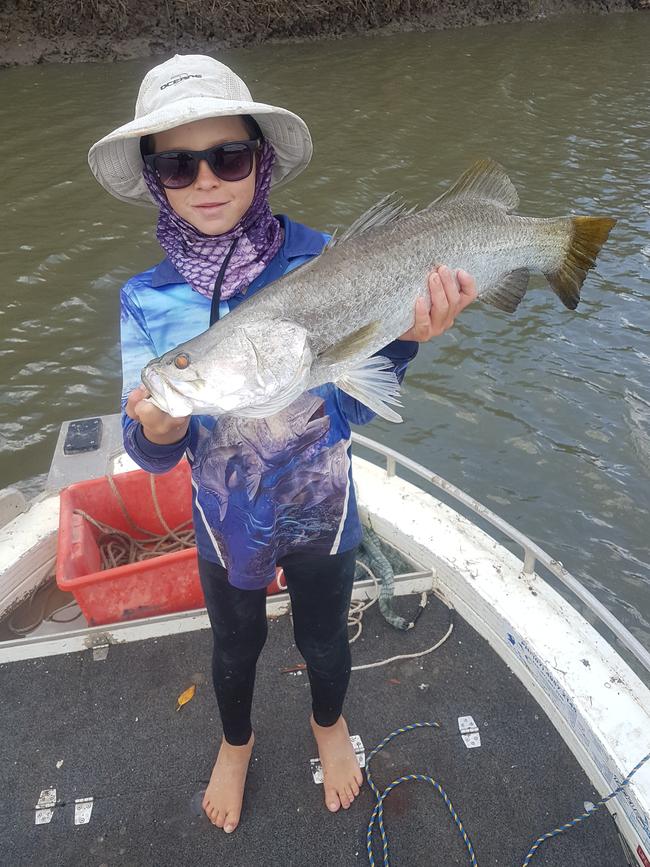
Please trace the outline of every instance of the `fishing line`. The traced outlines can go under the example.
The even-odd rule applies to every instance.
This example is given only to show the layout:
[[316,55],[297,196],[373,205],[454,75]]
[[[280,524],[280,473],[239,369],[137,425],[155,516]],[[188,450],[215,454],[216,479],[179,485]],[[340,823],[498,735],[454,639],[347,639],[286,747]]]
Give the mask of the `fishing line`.
[[[369,822],[366,837],[368,857],[371,867],[375,865],[372,837],[376,822],[382,842],[382,851],[383,867],[389,867],[388,845],[388,837],[383,824],[383,809],[384,801],[393,789],[405,782],[414,781],[430,783],[443,799],[448,808],[461,837],[467,849],[472,867],[479,867],[471,841],[464,828],[461,820],[442,786],[429,775],[419,774],[411,774],[402,776],[392,782],[380,793],[373,780],[370,771],[370,763],[372,758],[395,737],[406,732],[422,727],[441,728],[438,722],[419,722],[399,728],[387,736],[378,746],[374,748],[366,759],[365,771],[368,783],[376,799],[375,806]],[[538,837],[531,846],[521,866],[527,867],[543,843],[552,838],[566,832],[591,816],[602,806],[621,792],[631,779],[650,758],[650,752],[641,759],[616,788],[590,808],[569,822]]]

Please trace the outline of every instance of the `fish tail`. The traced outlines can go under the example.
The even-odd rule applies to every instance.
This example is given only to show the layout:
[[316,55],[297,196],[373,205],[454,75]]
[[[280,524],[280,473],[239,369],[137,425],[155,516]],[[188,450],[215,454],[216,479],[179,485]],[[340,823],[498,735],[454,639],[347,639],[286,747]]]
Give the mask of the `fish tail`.
[[614,218],[602,217],[576,216],[570,219],[570,240],[568,249],[559,267],[553,271],[546,271],[545,275],[554,291],[566,307],[572,310],[576,308],[580,299],[580,290],[587,273],[595,264],[597,256],[616,222]]

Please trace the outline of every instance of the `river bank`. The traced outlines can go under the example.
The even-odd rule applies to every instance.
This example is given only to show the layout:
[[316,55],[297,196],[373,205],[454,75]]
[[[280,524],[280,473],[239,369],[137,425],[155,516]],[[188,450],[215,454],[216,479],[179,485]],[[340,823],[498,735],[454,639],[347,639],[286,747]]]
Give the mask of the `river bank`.
[[369,32],[441,29],[519,20],[536,20],[569,12],[600,14],[650,7],[650,0],[475,0],[464,3],[441,0],[386,0],[379,2],[364,0],[336,0],[332,2],[277,0],[219,0],[156,0],[143,4],[138,0],[51,0],[46,5],[38,0],[9,0],[0,14],[0,67],[56,62],[60,63],[125,60],[170,52],[208,52],[275,41],[306,41]]

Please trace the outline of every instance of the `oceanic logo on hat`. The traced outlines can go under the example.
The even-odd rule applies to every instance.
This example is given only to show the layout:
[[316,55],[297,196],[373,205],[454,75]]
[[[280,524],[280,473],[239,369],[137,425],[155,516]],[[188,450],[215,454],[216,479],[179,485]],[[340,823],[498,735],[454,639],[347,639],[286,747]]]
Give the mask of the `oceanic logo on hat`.
[[188,79],[193,78],[200,78],[204,77],[200,74],[189,74],[185,73],[180,75],[160,86],[160,91],[168,87],[176,84]]

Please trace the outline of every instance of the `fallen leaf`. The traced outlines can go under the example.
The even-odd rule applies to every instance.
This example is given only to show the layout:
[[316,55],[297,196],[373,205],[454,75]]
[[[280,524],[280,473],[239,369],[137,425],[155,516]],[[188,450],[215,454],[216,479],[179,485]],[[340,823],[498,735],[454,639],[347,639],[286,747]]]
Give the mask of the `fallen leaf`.
[[182,706],[188,702],[194,697],[196,690],[196,686],[197,685],[193,684],[187,689],[178,697],[176,710],[178,711]]
[[391,678],[387,681],[391,684],[396,685],[401,683],[401,681],[397,679],[393,678]]

